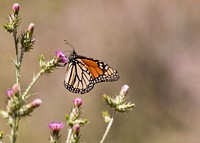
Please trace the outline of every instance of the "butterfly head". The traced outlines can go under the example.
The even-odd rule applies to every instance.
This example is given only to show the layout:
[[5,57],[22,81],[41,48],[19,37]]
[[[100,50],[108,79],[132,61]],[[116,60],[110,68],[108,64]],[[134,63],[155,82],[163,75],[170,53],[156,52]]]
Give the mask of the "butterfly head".
[[69,56],[69,60],[72,60],[77,58],[77,54],[75,50],[73,48],[73,50]]
[[70,61],[71,59],[71,61],[76,59],[77,57],[77,53],[75,51],[74,47],[66,40],[64,40],[66,45],[68,45],[73,49],[69,56],[68,57]]

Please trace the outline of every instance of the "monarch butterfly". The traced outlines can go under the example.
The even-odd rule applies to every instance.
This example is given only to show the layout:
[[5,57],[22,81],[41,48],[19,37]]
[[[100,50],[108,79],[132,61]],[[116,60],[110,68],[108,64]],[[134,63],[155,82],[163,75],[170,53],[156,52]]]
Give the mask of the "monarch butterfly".
[[100,82],[117,81],[120,77],[117,71],[106,63],[96,59],[90,58],[83,56],[77,54],[73,47],[68,43],[66,44],[69,44],[73,49],[73,50],[69,56],[68,57],[69,61],[66,63],[67,67],[64,83],[66,89],[74,93],[84,94],[88,92],[93,88],[95,84]]

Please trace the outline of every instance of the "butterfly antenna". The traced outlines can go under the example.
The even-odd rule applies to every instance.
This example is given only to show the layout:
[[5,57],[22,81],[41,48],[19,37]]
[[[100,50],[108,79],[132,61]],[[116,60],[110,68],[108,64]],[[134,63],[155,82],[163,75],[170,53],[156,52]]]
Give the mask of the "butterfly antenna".
[[66,40],[64,40],[66,45],[68,45],[74,50],[75,50],[73,46],[65,39]]
[[71,53],[73,51],[67,50],[65,50],[64,53],[70,52]]

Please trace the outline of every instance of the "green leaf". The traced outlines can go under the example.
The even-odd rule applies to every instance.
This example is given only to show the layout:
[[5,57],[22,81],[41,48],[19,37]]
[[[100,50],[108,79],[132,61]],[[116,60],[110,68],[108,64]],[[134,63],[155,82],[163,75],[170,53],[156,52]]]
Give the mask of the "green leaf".
[[105,123],[109,123],[111,119],[110,114],[109,115],[108,111],[104,111],[103,110],[102,115],[104,119]]
[[135,106],[135,104],[130,102],[126,102],[117,106],[116,110],[120,112],[126,112],[133,109]]

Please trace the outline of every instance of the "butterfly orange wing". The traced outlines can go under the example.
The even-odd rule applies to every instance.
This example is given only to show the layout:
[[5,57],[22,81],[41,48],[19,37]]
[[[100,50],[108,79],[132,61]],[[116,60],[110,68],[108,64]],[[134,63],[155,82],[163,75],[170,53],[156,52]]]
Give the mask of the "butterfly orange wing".
[[115,81],[119,79],[119,75],[117,71],[104,62],[91,58],[89,58],[77,55],[77,57],[70,60],[68,64],[67,65],[67,70],[65,78],[64,84],[66,88],[67,89],[72,92],[77,93],[83,94],[88,92],[95,86],[93,85],[100,82]]

